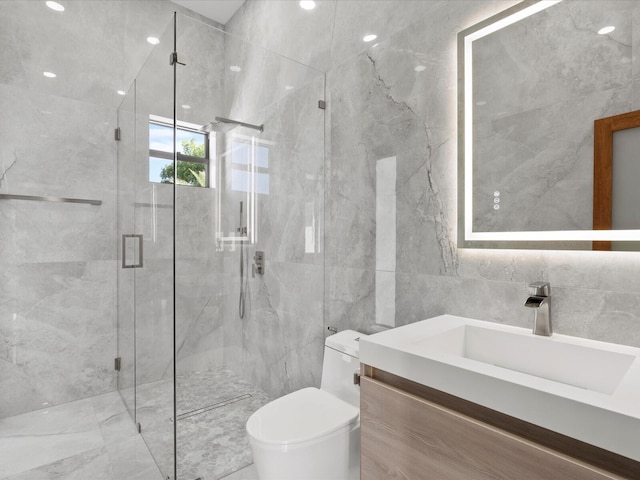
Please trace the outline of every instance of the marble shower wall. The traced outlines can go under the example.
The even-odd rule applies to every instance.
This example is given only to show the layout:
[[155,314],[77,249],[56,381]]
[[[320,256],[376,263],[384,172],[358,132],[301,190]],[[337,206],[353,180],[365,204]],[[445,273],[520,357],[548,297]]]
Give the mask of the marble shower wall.
[[[145,38],[160,35],[177,6],[165,1],[126,2],[66,0],[64,13],[53,12],[40,1],[0,1],[0,106],[0,193],[94,199],[103,201],[100,206],[0,200],[0,347],[0,418],[114,390],[117,384],[112,360],[117,354],[117,202],[117,146],[112,134],[117,124],[117,108],[124,98],[115,91],[128,89],[152,48]],[[47,70],[58,75],[51,80],[41,74]]]
[[[255,223],[248,222],[249,234],[255,234],[255,242],[245,246],[247,284],[246,311],[243,319],[239,318],[238,309],[240,286],[240,247],[238,243],[225,246],[224,274],[225,278],[224,365],[272,396],[279,396],[302,387],[319,384],[323,341],[323,288],[324,144],[324,111],[318,108],[318,101],[324,98],[324,74],[249,44],[231,39],[226,46],[226,65],[239,65],[243,71],[234,73],[227,68],[225,90],[228,103],[228,117],[265,126],[262,133],[239,128],[226,136],[228,156],[221,165],[227,176],[221,212],[225,234],[233,233],[238,224],[239,202],[243,200],[246,213],[249,199],[245,193],[234,190],[228,180],[232,171],[240,167],[230,143],[255,141],[269,164],[261,163],[258,172],[268,177],[268,189],[255,194]],[[251,275],[255,251],[264,251],[266,263],[264,275]]]
[[[227,26],[228,30],[294,59],[306,61],[327,71],[327,171],[325,229],[325,324],[345,328],[367,329],[375,317],[375,164],[380,159],[396,156],[397,166],[395,321],[397,326],[446,313],[523,326],[531,325],[530,313],[522,306],[529,281],[548,281],[552,284],[554,329],[561,333],[640,346],[640,293],[637,280],[640,269],[640,257],[634,253],[457,249],[456,240],[457,199],[456,186],[457,70],[456,33],[516,3],[509,1],[337,1],[320,1],[314,11],[303,13],[293,1],[248,1]],[[376,46],[361,43],[363,33],[378,33]],[[635,80],[639,68],[633,67]]]

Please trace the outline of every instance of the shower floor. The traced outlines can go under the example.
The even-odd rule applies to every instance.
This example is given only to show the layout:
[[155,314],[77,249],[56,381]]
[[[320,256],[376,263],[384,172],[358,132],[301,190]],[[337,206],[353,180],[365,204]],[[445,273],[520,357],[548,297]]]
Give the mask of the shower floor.
[[[247,480],[257,478],[253,470],[244,468],[252,464],[251,451],[245,428],[246,422],[251,414],[271,399],[267,394],[228,370],[221,369],[178,376],[176,393],[178,410],[177,435],[177,466],[179,480],[194,480],[199,477],[205,480],[221,479],[235,473],[232,478]],[[139,417],[144,438],[163,472],[173,471],[173,439],[172,384],[169,380],[145,385],[138,388],[137,397]]]

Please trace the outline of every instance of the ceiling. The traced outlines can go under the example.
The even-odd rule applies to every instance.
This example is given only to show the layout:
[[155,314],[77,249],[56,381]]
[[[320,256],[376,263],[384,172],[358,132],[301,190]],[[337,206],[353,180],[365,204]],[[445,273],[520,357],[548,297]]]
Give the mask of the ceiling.
[[173,2],[224,25],[228,22],[228,21],[244,2],[246,0],[172,0]]

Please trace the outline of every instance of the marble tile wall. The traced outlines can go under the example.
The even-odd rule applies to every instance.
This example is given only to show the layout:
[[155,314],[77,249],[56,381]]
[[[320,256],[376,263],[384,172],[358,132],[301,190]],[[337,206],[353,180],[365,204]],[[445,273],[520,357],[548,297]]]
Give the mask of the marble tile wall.
[[[304,60],[327,71],[327,171],[325,231],[325,323],[340,328],[366,328],[375,319],[375,164],[380,158],[397,157],[397,221],[395,322],[400,325],[447,313],[524,326],[533,321],[522,306],[528,281],[551,281],[553,294],[552,312],[556,332],[640,346],[640,293],[636,279],[640,270],[640,257],[633,253],[542,251],[478,250],[457,248],[456,139],[457,106],[456,33],[516,3],[508,1],[483,1],[351,2],[319,1],[316,10],[302,14],[294,2],[263,1],[247,2],[227,26],[228,30],[291,58]],[[377,45],[369,46],[361,43],[361,32],[378,33]]]
[[36,480],[89,478],[99,480],[146,480],[163,478],[144,442],[136,430],[118,392],[105,394],[6,418],[0,420],[0,477],[4,480]]
[[[65,20],[38,2],[1,2],[0,9],[3,50],[7,54],[0,86],[1,103],[0,192],[7,193],[93,199],[103,201],[100,206],[3,200],[0,204],[2,268],[2,282],[0,306],[0,334],[2,344],[0,368],[0,418],[113,390],[116,382],[112,367],[116,349],[115,284],[116,261],[115,236],[116,146],[112,136],[116,119],[115,102],[117,94],[105,86],[114,80],[113,63],[105,62],[85,75],[67,76],[82,71],[81,62],[98,51],[110,58],[121,48],[120,37],[114,36],[109,24],[114,21],[114,13],[103,2],[95,7],[106,19],[93,30],[80,20],[90,14],[82,4],[66,19],[78,24],[76,29],[65,30]],[[70,55],[69,45],[83,44],[76,56]],[[47,79],[41,73],[46,70],[57,72],[58,78]],[[50,39],[59,31],[57,44]]]
[[[238,318],[238,306],[240,286],[239,269],[240,256],[239,245],[226,251],[224,270],[227,279],[224,322],[224,366],[251,381],[273,397],[307,386],[319,384],[322,358],[323,334],[323,278],[322,225],[324,198],[324,162],[323,140],[324,112],[318,108],[318,100],[324,98],[324,77],[319,71],[303,71],[289,61],[269,53],[270,59],[263,64],[250,64],[250,72],[240,83],[251,93],[251,85],[262,81],[265,76],[261,71],[273,72],[276,80],[252,99],[245,98],[242,92],[237,99],[238,84],[231,85],[231,118],[257,118],[259,123],[264,123],[264,132],[255,137],[268,151],[268,169],[261,170],[269,175],[269,192],[256,194],[255,225],[256,242],[245,247],[244,255],[249,256],[245,319]],[[225,201],[231,226],[237,225],[238,201],[246,197],[235,192],[225,191]],[[266,267],[264,275],[251,276],[251,263],[256,250],[264,251]],[[268,98],[277,100],[269,105]]]
[[[0,274],[0,417],[4,417],[113,390],[117,387],[112,362],[118,351],[116,302],[118,261],[117,218],[117,146],[112,133],[118,122],[117,109],[123,98],[115,92],[128,89],[153,47],[145,41],[148,35],[161,36],[177,6],[167,1],[123,2],[66,0],[64,13],[53,12],[40,1],[0,1],[0,36],[2,68],[0,74],[0,193],[83,198],[102,200],[101,206],[1,200],[0,256],[3,268]],[[57,78],[44,78],[42,71],[55,71]],[[123,387],[131,383],[131,378],[123,378]],[[123,350],[132,352],[131,344]]]

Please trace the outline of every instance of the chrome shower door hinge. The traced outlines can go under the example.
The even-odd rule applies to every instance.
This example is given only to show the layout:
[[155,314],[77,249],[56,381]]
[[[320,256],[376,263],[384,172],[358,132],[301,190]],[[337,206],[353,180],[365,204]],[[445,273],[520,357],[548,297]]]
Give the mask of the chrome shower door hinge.
[[116,371],[120,371],[121,369],[121,357],[116,357],[114,360],[114,368]]
[[319,100],[318,103],[318,108],[323,110],[326,109],[326,101],[322,100]]
[[185,63],[183,63],[178,60],[178,53],[176,52],[172,52],[170,55],[170,65],[173,66],[174,64],[183,65],[183,66],[187,64]]
[[137,429],[138,433],[142,434],[141,433],[141,429],[142,431],[141,424],[139,423],[137,423]]
[[120,127],[116,127],[114,131],[114,137],[115,141],[120,141],[121,139],[121,131]]

